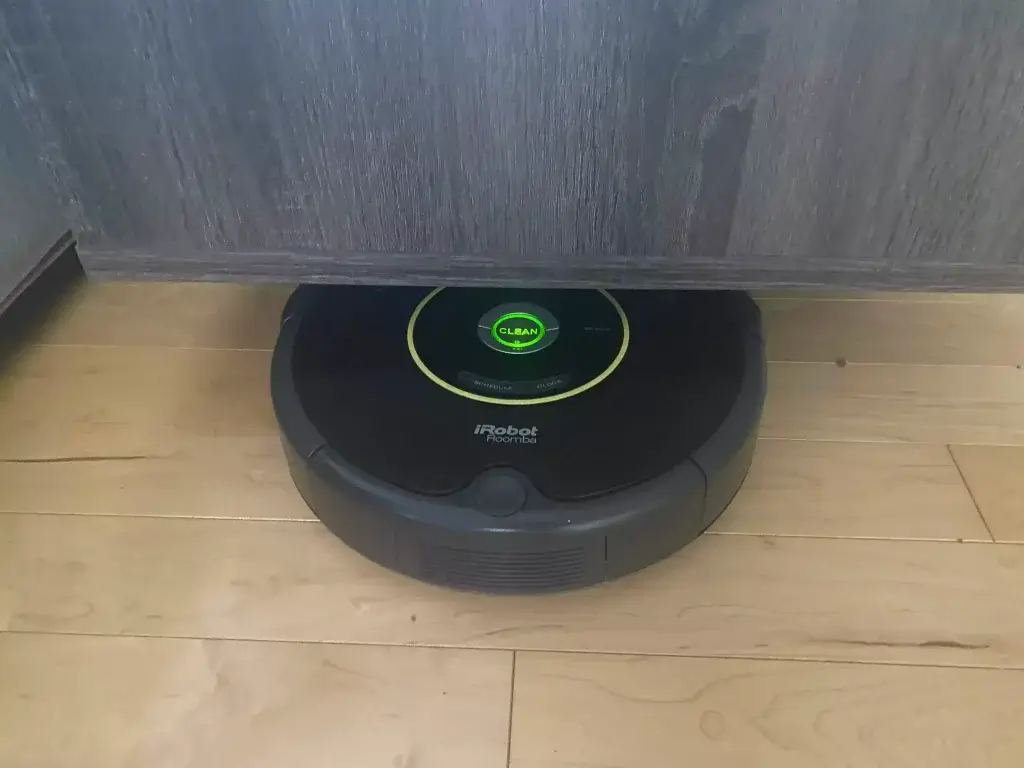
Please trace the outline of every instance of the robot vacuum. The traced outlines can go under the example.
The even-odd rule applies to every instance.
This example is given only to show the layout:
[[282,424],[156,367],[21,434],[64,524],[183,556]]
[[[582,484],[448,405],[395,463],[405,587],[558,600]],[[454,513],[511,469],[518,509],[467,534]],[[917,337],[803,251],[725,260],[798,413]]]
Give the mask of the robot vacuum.
[[317,517],[350,547],[387,568],[439,585],[485,592],[544,592],[592,585],[637,571],[675,552],[703,532],[727,507],[749,469],[765,392],[765,360],[759,309],[746,293],[713,291],[639,291],[323,286],[301,286],[286,305],[272,367],[272,399],[293,481]]

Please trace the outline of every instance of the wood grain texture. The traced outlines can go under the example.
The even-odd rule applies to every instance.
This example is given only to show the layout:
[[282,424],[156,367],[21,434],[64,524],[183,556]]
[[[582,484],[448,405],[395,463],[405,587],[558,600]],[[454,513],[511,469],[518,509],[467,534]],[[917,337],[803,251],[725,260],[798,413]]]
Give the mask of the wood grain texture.
[[950,446],[951,452],[975,501],[995,541],[1024,543],[1024,448],[1014,447],[969,445]]
[[[153,444],[148,454],[118,454],[68,451],[67,441],[57,435],[44,455],[38,439],[34,444],[35,454],[26,458],[0,457],[0,512],[189,517],[207,518],[315,520],[314,516],[295,489],[288,472],[279,439],[187,436],[168,436],[163,445]],[[949,528],[936,523],[929,532],[949,532]],[[6,443],[16,446],[17,436],[12,434]]]
[[0,764],[19,768],[73,766],[80,768],[277,768],[286,765],[320,768],[351,766],[370,768],[505,768],[512,655],[508,652],[120,638],[94,638],[0,634],[0,715],[5,735],[0,744]]
[[549,288],[620,287],[640,289],[758,289],[762,288],[896,291],[930,291],[1024,292],[1024,271],[1018,265],[985,266],[930,264],[894,269],[879,266],[839,265],[826,259],[764,266],[759,259],[679,259],[657,255],[638,257],[579,256],[559,260],[554,270],[551,257],[530,254],[499,259],[491,254],[397,254],[296,251],[199,251],[189,248],[99,250],[92,246],[79,249],[83,263],[93,278],[117,281],[220,281],[363,284],[367,285],[478,286],[528,285]]
[[822,0],[809,5],[769,0],[670,0],[505,3],[488,0],[267,0],[190,5],[156,0],[40,0],[3,9],[11,49],[23,61],[18,83],[38,94],[55,134],[43,153],[66,196],[81,201],[85,261],[98,272],[123,277],[334,281],[673,285],[742,284],[1023,289],[1024,187],[1016,170],[1024,151],[1020,122],[1024,104],[1024,7],[986,0],[965,11],[958,0]]
[[[912,538],[990,541],[988,533],[946,448],[939,445],[910,445],[771,440],[760,440],[751,469],[737,496],[710,530],[721,533],[889,538]],[[40,477],[55,477],[57,472],[39,472]],[[0,464],[0,483],[6,473]]]
[[[314,520],[311,512],[293,488],[277,437],[243,438],[168,435],[151,445],[149,453],[125,455],[103,451],[107,437],[102,429],[78,428],[96,440],[72,452],[62,434],[51,431],[49,447],[34,427],[10,432],[5,441],[12,454],[23,441],[31,448],[20,456],[0,456],[0,512],[250,519]],[[712,527],[711,532],[758,535],[893,538],[989,541],[989,535],[944,446],[834,443],[766,440],[759,443],[751,472],[726,514]]]
[[731,242],[735,252],[778,254],[782,262],[796,253],[826,256],[837,261],[908,266],[923,264],[1019,264],[1024,223],[1011,212],[1024,205],[1024,190],[1016,170],[1024,145],[1020,126],[1024,108],[1024,53],[1019,44],[1024,26],[1024,8],[1017,4],[988,0],[966,7],[956,0],[866,0],[773,4],[774,22],[767,43]]
[[[82,493],[92,513],[307,519],[308,514],[287,486],[268,391],[269,356],[258,350],[271,345],[284,290],[219,286],[88,286],[40,335],[45,345],[26,349],[0,382],[0,459],[5,488],[0,507],[12,511],[77,512]],[[751,480],[720,529],[751,533],[962,539],[985,538],[944,449],[915,446],[870,449],[848,445],[762,443]],[[772,364],[763,433],[771,437],[857,441],[1020,442],[1024,433],[1024,398],[1021,372],[1013,368],[944,366],[810,365]],[[915,353],[914,335],[847,330],[841,322],[847,302],[808,302],[818,307],[817,324],[857,343],[867,358]],[[991,332],[990,352],[1009,353],[1018,336],[999,313],[980,313],[973,304],[922,305],[922,321],[938,312],[955,326],[956,310],[979,318],[977,328]],[[791,337],[804,335],[804,322],[770,326],[769,345],[792,345]],[[930,500],[913,514],[891,514],[909,499]],[[967,341],[944,352],[953,358],[973,355]],[[178,489],[180,473],[206,480]],[[223,350],[178,348],[190,344],[227,347]]]
[[[828,294],[801,292],[762,293],[756,297],[762,312],[770,361],[833,362],[840,359],[850,362],[1013,366],[1024,363],[1024,344],[1018,333],[1024,322],[1024,297],[1014,295],[940,294]],[[41,330],[36,343],[51,345],[143,346],[271,350],[276,340],[281,311],[293,285],[210,283],[108,283],[93,281],[79,290]]]
[[38,333],[36,343],[41,345],[82,346],[142,346],[240,350],[272,350],[278,335],[283,307],[294,286],[196,283],[107,283],[92,281],[82,287],[51,316]]
[[557,260],[588,253],[722,251],[747,130],[767,26],[745,0],[645,2],[624,7],[607,3],[506,3],[442,0],[238,2],[188,8],[159,0],[101,0],[87,9],[62,0],[7,11],[21,43],[37,44],[25,53],[43,92],[91,128],[76,135],[63,123],[64,139],[83,172],[90,229],[98,243],[195,247],[200,250],[301,249],[386,253],[544,253]]
[[879,291],[847,289],[828,290],[810,288],[802,289],[777,289],[766,288],[752,290],[751,295],[759,302],[763,300],[783,300],[822,301],[865,302],[895,304],[917,303],[936,304],[988,304],[994,307],[1019,304],[1020,298],[1014,294],[1002,293],[942,292],[908,291]]
[[1024,444],[1024,370],[1005,367],[938,366],[921,365],[856,365],[777,363],[769,365],[768,391],[760,432],[762,436],[777,438],[938,443]]
[[59,255],[67,244],[57,245],[68,229],[76,223],[77,202],[60,187],[71,174],[55,146],[54,126],[31,80],[5,20],[4,11],[0,10],[0,101],[0,250],[0,312],[6,306],[8,299],[21,290],[43,264]]
[[939,768],[1016,768],[1024,751],[1024,738],[1018,724],[1024,715],[1024,677],[1021,672],[954,669],[918,669],[854,665],[523,653],[517,659],[510,768],[675,768],[686,765],[732,768],[904,768],[924,766]]
[[[497,768],[509,761],[516,768],[675,768],[679,766],[1018,766],[1024,749],[1019,731],[1024,699],[1024,546],[933,540],[983,537],[981,520],[957,472],[959,468],[995,533],[1011,541],[1020,511],[1019,446],[943,445],[953,438],[1013,440],[1019,435],[1020,370],[971,362],[1002,359],[1021,335],[1007,310],[1015,297],[821,296],[769,328],[775,349],[826,350],[839,343],[880,364],[773,363],[766,426],[799,439],[762,439],[750,479],[716,530],[654,568],[602,587],[554,596],[497,598],[442,590],[387,572],[360,558],[313,520],[286,480],[267,394],[266,362],[283,291],[280,287],[90,285],[0,371],[0,682],[0,765],[99,768],[364,765],[370,768]],[[962,327],[983,338],[974,350]]]
[[[96,428],[109,442],[91,442],[90,455],[112,454],[131,446],[140,453],[161,452],[169,432],[193,436],[272,437],[278,433],[269,398],[269,353],[261,351],[112,347],[42,347],[27,348],[0,380],[0,455],[19,459],[41,454],[32,445],[52,444],[52,434],[66,434],[69,448],[79,440],[76,431]],[[774,438],[937,443],[1024,444],[1024,370],[1002,367],[803,364],[775,363],[769,365],[768,393],[761,428],[762,436]]]
[[1024,615],[1017,609],[1024,584],[1024,549],[1014,545],[706,535],[669,560],[631,577],[597,588],[552,596],[503,598],[451,591],[411,581],[363,560],[318,524],[289,522],[12,514],[0,516],[0,627],[15,631],[427,645],[684,655],[865,661],[1024,668]]
[[890,363],[944,365],[1024,366],[1024,296],[994,296],[992,301],[947,302],[837,301],[808,301],[802,298],[778,299],[760,299],[769,359],[776,361],[813,362]]
[[0,379],[0,423],[7,423],[0,444],[6,443],[17,427],[24,436],[34,424],[43,430],[38,439],[45,439],[47,424],[69,433],[94,425],[121,425],[126,433],[148,440],[159,452],[164,429],[190,435],[248,437],[277,435],[277,429],[269,397],[270,354],[262,351],[210,350],[145,347],[131,348],[105,347],[35,347],[26,349]]

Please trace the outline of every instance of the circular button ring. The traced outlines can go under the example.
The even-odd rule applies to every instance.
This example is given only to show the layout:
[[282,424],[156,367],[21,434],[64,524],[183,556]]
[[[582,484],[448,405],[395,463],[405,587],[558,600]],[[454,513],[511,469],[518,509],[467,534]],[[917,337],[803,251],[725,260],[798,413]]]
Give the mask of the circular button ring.
[[500,305],[491,309],[480,318],[477,329],[478,336],[483,343],[493,350],[507,354],[530,354],[548,347],[557,339],[559,331],[558,321],[551,312],[537,305],[525,303],[511,303]]

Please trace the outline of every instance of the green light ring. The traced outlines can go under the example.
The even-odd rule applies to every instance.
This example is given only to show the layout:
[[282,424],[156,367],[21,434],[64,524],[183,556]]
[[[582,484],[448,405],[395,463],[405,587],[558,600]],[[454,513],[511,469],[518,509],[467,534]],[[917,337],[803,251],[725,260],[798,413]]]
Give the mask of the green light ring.
[[[538,318],[530,313],[522,312],[512,312],[501,316],[491,325],[491,336],[501,345],[511,349],[526,349],[540,342],[546,336],[546,328],[543,322]],[[497,328],[501,323],[513,318],[526,319],[532,321],[538,326],[540,333],[538,337],[529,341],[524,343],[512,342],[505,342],[497,333]]]
[[498,405],[519,406],[541,405],[555,402],[575,396],[595,387],[606,379],[618,368],[625,356],[630,340],[630,330],[627,316],[617,301],[605,289],[596,289],[614,306],[622,324],[623,336],[619,351],[606,369],[600,374],[584,384],[563,393],[536,398],[520,400],[510,400],[486,396],[460,389],[441,379],[428,368],[419,356],[414,340],[414,329],[416,322],[425,306],[445,288],[441,287],[433,290],[418,304],[411,315],[407,328],[407,345],[414,363],[425,376],[440,387],[458,396],[475,401]]

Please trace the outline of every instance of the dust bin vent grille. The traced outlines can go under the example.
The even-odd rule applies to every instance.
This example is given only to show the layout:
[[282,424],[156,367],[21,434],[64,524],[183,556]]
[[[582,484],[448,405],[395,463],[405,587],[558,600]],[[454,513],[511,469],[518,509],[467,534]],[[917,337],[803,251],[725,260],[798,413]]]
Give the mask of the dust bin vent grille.
[[423,561],[429,579],[434,582],[463,588],[508,592],[567,589],[583,582],[585,553],[583,547],[569,548],[542,552],[512,553],[489,552],[437,546],[425,550]]

